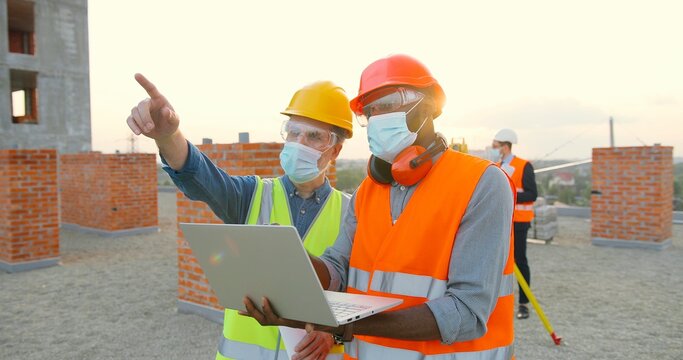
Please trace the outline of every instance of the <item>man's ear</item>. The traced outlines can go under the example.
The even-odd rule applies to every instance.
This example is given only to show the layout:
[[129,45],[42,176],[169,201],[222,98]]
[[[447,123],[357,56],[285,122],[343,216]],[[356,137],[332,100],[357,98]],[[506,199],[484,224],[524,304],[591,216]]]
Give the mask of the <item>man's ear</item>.
[[342,143],[337,143],[332,147],[331,154],[331,161],[332,161],[336,160],[339,155],[343,145]]
[[435,102],[432,98],[428,98],[427,101],[424,102],[424,106],[423,110],[424,116],[429,116],[433,119],[435,114],[437,110],[437,106]]

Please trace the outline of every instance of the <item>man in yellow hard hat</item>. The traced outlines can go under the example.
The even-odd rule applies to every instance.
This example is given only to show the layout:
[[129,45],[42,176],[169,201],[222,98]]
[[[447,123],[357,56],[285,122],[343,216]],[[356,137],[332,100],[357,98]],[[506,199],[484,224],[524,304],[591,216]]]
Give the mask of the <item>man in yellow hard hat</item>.
[[[321,283],[328,290],[402,299],[402,303],[388,311],[336,327],[308,324],[279,317],[267,299],[244,298],[246,312],[265,325],[281,325],[328,331],[345,344],[345,359],[513,359],[514,323],[513,271],[511,227],[514,202],[511,183],[502,171],[491,162],[448,149],[445,139],[436,133],[433,122],[441,113],[446,94],[426,66],[413,57],[397,54],[373,62],[362,72],[358,96],[349,103],[361,126],[366,126],[369,146],[372,156],[368,164],[368,176],[354,193],[338,239],[321,257],[310,256]],[[259,309],[253,301],[261,301]]]
[[[319,255],[336,240],[343,214],[349,203],[349,196],[331,187],[325,172],[341,151],[344,140],[352,136],[352,114],[344,90],[329,81],[319,81],[306,86],[295,93],[286,109],[281,113],[289,117],[282,124],[281,133],[285,142],[279,158],[286,175],[272,179],[261,179],[257,176],[232,176],[214,165],[208,157],[186,140],[179,128],[179,116],[168,101],[149,80],[140,74],[135,74],[136,81],[145,89],[149,96],[132,109],[126,123],[136,135],[142,134],[156,141],[165,170],[179,189],[189,198],[207,203],[218,217],[226,223],[266,224],[273,223],[295,226],[310,254]],[[215,359],[286,359],[287,355],[280,338],[277,327],[262,327],[252,318],[239,315],[236,311],[226,309],[223,334]],[[333,335],[323,332],[313,332],[306,335],[295,348],[295,359],[342,358],[343,347],[334,345]],[[261,198],[260,202],[252,201]]]

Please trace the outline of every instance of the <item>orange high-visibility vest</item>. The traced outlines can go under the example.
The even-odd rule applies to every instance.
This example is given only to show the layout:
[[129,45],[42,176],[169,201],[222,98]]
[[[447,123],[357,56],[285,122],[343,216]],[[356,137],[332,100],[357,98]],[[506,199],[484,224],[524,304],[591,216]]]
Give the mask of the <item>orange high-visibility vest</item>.
[[[379,185],[366,178],[356,193],[355,213],[357,218],[357,227],[350,259],[347,292],[359,293],[403,299],[403,303],[390,311],[416,306],[445,295],[452,252],[457,232],[471,197],[480,178],[491,162],[453,151],[447,150],[418,186],[396,223],[392,225],[390,202],[390,186]],[[432,359],[508,359],[512,358],[514,333],[513,325],[514,285],[513,270],[514,259],[512,231],[507,235],[510,249],[504,269],[497,303],[488,320],[486,334],[478,339],[445,345],[440,340],[420,341],[411,341],[371,336],[355,336],[353,341],[345,345],[345,359]]]
[[[512,160],[511,160],[509,165],[515,170],[510,177],[514,185],[517,192],[524,192],[523,183],[523,174],[527,161],[514,155]],[[513,222],[530,222],[533,220],[534,216],[533,202],[517,202],[515,205],[515,209],[513,217]]]

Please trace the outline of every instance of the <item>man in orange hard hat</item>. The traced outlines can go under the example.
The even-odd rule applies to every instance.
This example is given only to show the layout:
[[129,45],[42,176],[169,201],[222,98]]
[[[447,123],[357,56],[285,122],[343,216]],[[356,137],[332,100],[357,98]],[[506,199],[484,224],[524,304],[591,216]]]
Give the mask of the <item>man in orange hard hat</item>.
[[394,55],[373,62],[362,72],[358,96],[349,102],[361,125],[367,128],[371,156],[368,166],[368,175],[353,196],[337,241],[320,257],[311,258],[323,286],[333,290],[403,299],[403,303],[394,309],[335,328],[303,323],[278,317],[265,299],[262,313],[249,298],[245,298],[246,312],[262,324],[276,324],[328,331],[345,344],[345,359],[406,359],[443,358],[510,359],[513,355],[514,284],[511,228],[514,202],[511,183],[502,171],[491,162],[447,149],[446,140],[435,132],[433,120],[440,115],[446,98],[441,86],[422,63],[407,55]]
[[[533,204],[537,197],[537,189],[534,170],[531,163],[513,154],[511,150],[513,144],[517,144],[517,135],[512,129],[501,129],[494,137],[492,144],[492,160],[497,162],[500,167],[507,173],[515,185],[516,201],[513,217],[514,225],[514,258],[517,265],[526,282],[530,285],[530,269],[526,255],[527,241],[527,234],[534,216]],[[520,285],[519,287],[519,305],[517,313],[517,319],[525,319],[529,317],[528,298]]]
[[[132,109],[126,123],[136,135],[142,134],[156,141],[165,170],[179,188],[188,198],[205,202],[221,220],[228,223],[265,224],[275,223],[295,226],[310,254],[319,255],[336,240],[343,214],[348,206],[349,196],[331,187],[325,172],[339,154],[345,138],[351,138],[353,131],[353,119],[344,90],[329,81],[319,81],[306,86],[295,93],[286,109],[281,113],[289,117],[282,124],[281,133],[285,143],[280,155],[280,163],[286,175],[272,179],[262,179],[257,176],[231,176],[217,166],[185,138],[179,128],[179,117],[170,103],[148,79],[137,73],[135,78],[150,96]],[[224,328],[216,359],[286,359],[287,355],[276,327],[263,327],[251,318],[239,315],[236,311],[226,309],[224,315]],[[316,330],[306,335],[295,348],[295,359],[341,359],[343,347],[334,345],[333,335]],[[251,201],[260,198],[260,202]]]

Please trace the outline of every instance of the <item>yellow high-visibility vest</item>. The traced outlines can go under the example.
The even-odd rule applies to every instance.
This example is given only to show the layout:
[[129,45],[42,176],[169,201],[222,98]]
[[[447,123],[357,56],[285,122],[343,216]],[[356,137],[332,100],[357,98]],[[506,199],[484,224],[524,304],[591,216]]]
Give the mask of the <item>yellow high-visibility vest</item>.
[[[253,318],[239,315],[237,311],[229,309],[225,309],[223,336],[216,356],[216,360],[233,359],[287,359],[285,347],[279,336],[277,326],[262,326]],[[291,225],[292,221],[286,192],[279,178],[262,180],[257,176],[257,185],[254,192],[247,217],[247,224],[267,224],[276,223],[282,225]],[[332,190],[315,219],[304,236],[304,246],[309,253],[315,256],[320,256],[326,248],[332,245],[337,237],[341,223],[341,219],[348,204],[349,198],[336,189]],[[342,359],[343,346],[339,345],[332,348],[330,354],[334,358]]]

